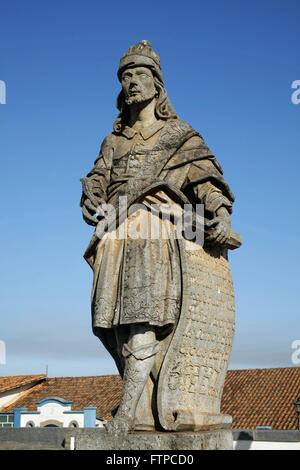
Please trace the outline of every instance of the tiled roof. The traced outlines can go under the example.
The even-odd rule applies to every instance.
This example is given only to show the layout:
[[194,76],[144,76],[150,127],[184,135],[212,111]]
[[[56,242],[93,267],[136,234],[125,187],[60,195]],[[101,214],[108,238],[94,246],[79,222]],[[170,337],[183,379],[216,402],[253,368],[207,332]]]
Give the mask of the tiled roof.
[[[270,426],[274,429],[288,430],[297,429],[297,417],[294,407],[294,402],[300,395],[300,367],[292,367],[289,368],[231,370],[227,372],[222,399],[222,413],[230,414],[233,418],[233,429],[252,429],[258,426]],[[48,397],[57,396],[73,402],[72,410],[81,410],[86,406],[97,406],[97,418],[111,419],[111,410],[117,406],[120,400],[122,383],[120,377],[116,375],[107,376],[50,378],[35,387],[32,392],[25,397],[18,400],[2,411],[10,411],[17,407],[26,407],[30,410],[36,410],[35,402]]]
[[221,411],[230,415],[233,417],[232,429],[253,429],[257,426],[271,426],[273,430],[294,430],[298,429],[297,416],[294,406],[294,402],[300,397],[300,367],[292,367],[288,368],[253,369],[239,370],[229,370],[227,374],[222,399],[222,404]]
[[46,374],[41,374],[37,375],[26,375],[12,376],[8,376],[0,377],[0,393],[2,393],[19,387],[31,384],[33,384],[46,378]]
[[97,406],[97,417],[105,419],[111,419],[111,410],[118,406],[121,395],[122,379],[117,375],[107,375],[105,376],[75,377],[65,377],[49,378],[43,383],[35,387],[33,391],[25,397],[18,400],[1,411],[10,411],[17,407],[26,407],[29,411],[37,409],[35,403],[45,398],[56,396],[72,402],[72,410],[79,411],[88,406]]

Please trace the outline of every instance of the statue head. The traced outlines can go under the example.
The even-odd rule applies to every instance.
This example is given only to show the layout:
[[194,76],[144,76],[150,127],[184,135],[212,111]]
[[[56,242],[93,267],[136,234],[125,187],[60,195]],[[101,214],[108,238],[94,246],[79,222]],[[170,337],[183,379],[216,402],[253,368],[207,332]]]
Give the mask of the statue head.
[[134,104],[148,101],[152,99],[156,100],[155,112],[156,118],[165,120],[177,118],[166,92],[164,85],[159,56],[153,51],[149,42],[144,40],[139,43],[131,46],[121,59],[118,71],[118,77],[122,85],[122,89],[117,99],[117,107],[120,112],[114,124],[114,129],[118,134],[128,122],[129,118],[129,107]]

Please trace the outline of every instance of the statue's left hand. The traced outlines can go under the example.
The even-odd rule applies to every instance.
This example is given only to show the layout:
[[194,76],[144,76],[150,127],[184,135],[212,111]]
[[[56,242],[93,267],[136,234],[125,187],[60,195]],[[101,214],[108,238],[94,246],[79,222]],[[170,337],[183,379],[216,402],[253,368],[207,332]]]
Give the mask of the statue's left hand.
[[226,209],[222,207],[218,212],[218,215],[211,221],[206,224],[207,230],[205,240],[215,242],[222,245],[226,243],[230,239],[231,227],[230,216]]

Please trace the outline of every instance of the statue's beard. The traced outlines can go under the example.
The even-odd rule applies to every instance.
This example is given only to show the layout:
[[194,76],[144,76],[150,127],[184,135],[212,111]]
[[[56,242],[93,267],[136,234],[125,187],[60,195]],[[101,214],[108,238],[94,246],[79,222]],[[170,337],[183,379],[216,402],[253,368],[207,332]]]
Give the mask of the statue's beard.
[[143,91],[139,91],[135,93],[137,94],[131,94],[129,91],[129,95],[125,97],[125,101],[126,105],[130,106],[134,104],[139,104],[147,102],[150,102],[155,96],[155,94],[153,93]]

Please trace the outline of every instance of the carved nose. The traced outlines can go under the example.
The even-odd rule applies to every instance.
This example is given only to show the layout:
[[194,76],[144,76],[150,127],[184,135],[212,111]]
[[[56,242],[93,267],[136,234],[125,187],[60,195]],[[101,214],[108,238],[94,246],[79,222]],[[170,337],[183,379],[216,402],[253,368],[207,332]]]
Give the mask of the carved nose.
[[137,80],[134,78],[132,78],[130,82],[130,88],[132,88],[132,87],[137,85]]

